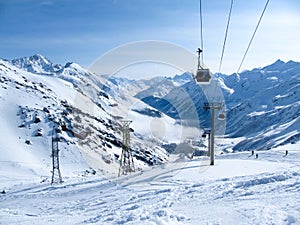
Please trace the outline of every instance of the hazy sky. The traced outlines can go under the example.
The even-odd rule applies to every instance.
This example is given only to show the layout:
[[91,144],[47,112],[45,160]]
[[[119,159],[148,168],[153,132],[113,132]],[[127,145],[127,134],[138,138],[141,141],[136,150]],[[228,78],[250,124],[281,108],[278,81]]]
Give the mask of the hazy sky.
[[[28,56],[38,53],[44,55],[55,63],[63,64],[70,60],[87,67],[97,58],[111,49],[129,42],[148,40],[160,40],[174,43],[183,47],[194,53],[200,45],[199,16],[199,0],[58,0],[0,0],[0,57],[10,59]],[[278,59],[300,61],[300,0],[270,0],[269,5],[241,70],[264,66],[271,63]],[[231,22],[221,72],[230,74],[236,72],[261,13],[265,4],[266,0],[234,0]],[[218,68],[224,37],[230,4],[231,0],[202,0],[203,18],[204,52],[204,62],[210,67],[213,72],[218,72]]]

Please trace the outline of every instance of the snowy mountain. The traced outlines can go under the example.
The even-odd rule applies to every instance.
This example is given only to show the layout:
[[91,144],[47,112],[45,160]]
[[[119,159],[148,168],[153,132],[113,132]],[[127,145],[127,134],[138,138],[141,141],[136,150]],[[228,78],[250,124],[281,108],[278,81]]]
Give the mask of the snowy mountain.
[[[0,143],[1,161],[7,163],[5,170],[12,173],[21,174],[26,171],[37,175],[37,179],[43,179],[42,177],[49,177],[51,169],[51,138],[54,122],[58,123],[61,134],[59,145],[62,158],[62,168],[65,176],[72,176],[90,170],[89,166],[107,176],[116,176],[118,171],[122,148],[122,139],[121,133],[118,129],[120,123],[116,117],[126,119],[129,111],[135,117],[132,125],[135,132],[132,138],[133,151],[136,169],[141,169],[150,165],[167,161],[167,152],[158,145],[153,147],[153,140],[148,140],[146,135],[151,136],[151,130],[140,130],[145,133],[138,133],[138,121],[142,119],[151,121],[152,116],[143,115],[126,107],[127,102],[123,103],[111,98],[102,88],[106,80],[94,75],[75,63],[68,63],[64,66],[58,65],[56,66],[40,54],[32,57],[9,61],[0,59],[0,93],[1,121],[2,125]],[[127,113],[114,114],[115,108],[119,108]],[[171,119],[166,118],[167,123],[172,127],[175,122]],[[140,110],[150,108],[141,102]],[[51,72],[53,76],[49,76]]]
[[[202,127],[209,126],[210,113],[203,110],[203,104],[207,99],[205,87],[200,87],[193,82],[189,74],[178,75],[172,78],[158,77],[148,80],[133,80],[122,78],[97,76],[75,63],[68,63],[63,66],[54,64],[41,55],[10,61],[0,59],[0,224],[274,224],[299,224],[300,189],[299,138],[299,105],[300,63],[278,61],[267,67],[228,76],[217,74],[214,81],[219,83],[225,99],[227,114],[226,137],[216,144],[226,154],[217,154],[214,166],[210,166],[209,159],[206,155],[207,139],[198,139],[202,134]],[[136,172],[117,178],[122,147],[122,135],[118,128],[122,119],[132,119],[131,144]],[[51,143],[54,124],[58,124],[60,165],[64,183],[50,185],[51,169]],[[190,157],[195,150],[201,150],[205,155]],[[252,154],[247,151],[253,149],[256,154]],[[256,151],[271,148],[266,151]]]
[[290,61],[286,63],[279,60],[273,64],[260,69],[255,69],[251,71],[246,71],[240,74],[239,80],[232,83],[228,82],[224,76],[221,78],[227,86],[231,86],[234,91],[232,94],[224,92],[226,103],[228,108],[227,119],[227,135],[230,137],[243,137],[246,139],[234,146],[234,150],[243,150],[266,149],[289,143],[294,143],[300,141],[300,63]]
[[160,97],[158,97],[149,93],[146,96],[139,93],[136,96],[146,103],[157,109],[162,112],[178,120],[192,121],[193,120],[200,120],[201,127],[207,127],[209,123],[209,111],[206,112],[198,110],[195,113],[194,107],[199,110],[207,100],[205,94],[199,86],[194,83],[194,81],[190,81],[180,86],[174,86],[168,90],[167,94]]
[[[68,144],[72,143],[84,156],[90,166],[106,171],[117,170],[121,147],[121,133],[116,128],[121,125],[116,120],[123,118],[131,119],[133,128],[133,142],[136,158],[147,164],[167,161],[167,154],[163,148],[170,152],[170,146],[177,146],[189,139],[199,139],[203,128],[210,127],[210,112],[203,110],[203,105],[207,100],[205,87],[197,85],[192,79],[191,75],[187,73],[173,77],[156,77],[146,80],[130,80],[125,78],[107,77],[96,76],[76,63],[68,63],[64,66],[53,63],[45,57],[40,55],[33,56],[9,61],[1,59],[1,77],[2,91],[1,96],[10,95],[9,99],[2,97],[2,110],[9,106],[19,120],[14,129],[24,129],[23,138],[14,134],[15,138],[21,140],[30,141],[40,135],[46,146],[37,145],[37,148],[46,148],[49,152],[49,139],[54,118],[61,123],[64,141]],[[234,151],[266,149],[299,141],[299,79],[300,67],[299,63],[290,61],[286,63],[279,60],[273,64],[260,69],[230,75],[216,74],[214,82],[218,82],[222,90],[225,100],[227,113],[226,130],[226,138],[240,138],[234,144],[221,147],[223,151]],[[114,162],[110,165],[99,163],[99,156],[103,162]],[[39,117],[40,123],[33,122],[35,117]],[[10,117],[3,117],[4,120],[17,120]],[[216,119],[216,128],[220,122]],[[33,126],[35,130],[30,132]],[[202,146],[201,140],[198,146]],[[153,142],[156,146],[153,150]],[[34,92],[35,98],[31,97]],[[12,108],[11,103],[16,106]]]
[[[234,151],[263,149],[267,149],[281,145],[298,142],[300,135],[299,111],[300,97],[299,91],[300,69],[300,63],[290,61],[286,63],[279,60],[273,64],[262,68],[253,69],[252,71],[245,71],[238,75],[234,74],[230,75],[218,74],[215,75],[215,81],[221,89],[225,100],[227,117],[225,135],[229,138],[243,137],[245,139],[232,147]],[[210,127],[210,112],[203,109],[204,102],[208,102],[206,94],[205,86],[199,86],[195,82],[191,81],[184,82],[180,85],[170,85],[174,80],[165,78],[165,80],[154,83],[148,89],[138,92],[135,96],[160,111],[175,119],[188,120],[194,120],[196,114],[196,119],[199,119],[201,128]],[[162,86],[164,91],[159,92]]]
[[58,64],[53,64],[50,60],[43,56],[39,54],[35,54],[35,55],[28,57],[21,58],[12,60],[11,63],[17,67],[25,70],[29,72],[31,72],[41,74],[52,74],[61,69],[62,69],[62,66]]

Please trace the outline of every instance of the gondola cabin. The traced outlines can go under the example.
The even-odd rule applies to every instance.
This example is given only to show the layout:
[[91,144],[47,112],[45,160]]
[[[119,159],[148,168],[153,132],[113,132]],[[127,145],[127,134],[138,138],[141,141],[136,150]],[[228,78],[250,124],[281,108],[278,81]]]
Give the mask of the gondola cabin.
[[196,82],[203,83],[209,83],[211,79],[211,77],[209,69],[204,69],[200,68],[202,69],[197,69],[197,72],[195,78]]
[[225,120],[226,117],[224,113],[219,113],[218,118],[220,120]]

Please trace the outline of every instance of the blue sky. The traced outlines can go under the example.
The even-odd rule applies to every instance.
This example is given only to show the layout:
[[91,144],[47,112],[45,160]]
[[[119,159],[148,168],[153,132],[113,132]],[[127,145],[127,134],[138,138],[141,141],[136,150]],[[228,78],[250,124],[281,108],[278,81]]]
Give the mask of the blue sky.
[[[199,23],[199,0],[85,0],[0,0],[0,57],[10,59],[28,56],[38,53],[44,55],[53,62],[63,64],[69,61],[73,61],[87,67],[97,58],[111,49],[129,42],[148,40],[160,40],[174,43],[194,52],[200,46]],[[300,0],[270,0],[267,10],[241,70],[268,65],[278,59],[300,61]],[[265,3],[265,0],[234,0],[231,22],[221,72],[230,74],[237,70]],[[214,72],[218,72],[220,58],[230,4],[230,0],[202,0],[203,15],[204,61]]]

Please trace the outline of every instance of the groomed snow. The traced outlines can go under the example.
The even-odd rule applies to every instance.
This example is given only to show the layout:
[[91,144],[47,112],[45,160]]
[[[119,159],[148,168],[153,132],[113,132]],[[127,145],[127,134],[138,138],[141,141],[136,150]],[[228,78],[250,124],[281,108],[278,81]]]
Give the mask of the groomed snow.
[[[6,180],[1,176],[1,186],[6,190],[6,194],[0,194],[0,224],[129,224],[300,224],[300,195],[300,173],[299,150],[300,144],[286,146],[282,149],[258,152],[258,160],[248,152],[224,154],[216,158],[216,166],[209,166],[209,162],[207,157],[169,163],[141,172],[137,172],[130,175],[111,180],[96,176],[88,176],[65,179],[64,184],[51,186],[48,182],[44,183],[32,182],[30,176],[25,175],[22,183],[7,186]],[[285,150],[289,150],[288,155],[285,155]]]

